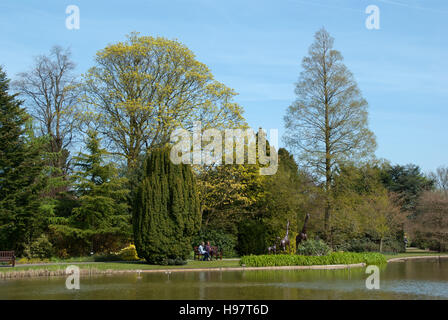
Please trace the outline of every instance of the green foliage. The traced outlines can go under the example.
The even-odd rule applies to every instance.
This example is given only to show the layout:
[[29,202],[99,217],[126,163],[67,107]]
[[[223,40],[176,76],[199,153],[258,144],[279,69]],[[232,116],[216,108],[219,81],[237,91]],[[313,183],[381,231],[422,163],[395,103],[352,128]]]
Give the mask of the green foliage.
[[263,192],[263,178],[259,173],[259,166],[255,164],[245,164],[243,165],[231,164],[199,168],[198,183],[203,213],[203,221],[205,226],[210,226],[215,229],[222,229],[229,233],[236,235],[238,232],[237,227],[240,222],[253,215],[254,207],[260,200],[260,196]]
[[199,231],[201,223],[200,205],[196,187],[196,181],[190,166],[182,164],[176,165],[170,161],[170,147],[165,147],[152,150],[144,164],[144,176],[137,192],[133,208],[134,241],[139,256],[146,259],[151,264],[165,264],[173,262],[179,263],[187,258],[191,249],[192,236]]
[[[395,203],[394,199],[383,185],[381,179],[381,167],[376,163],[369,163],[358,165],[346,163],[344,166],[340,166],[336,174],[333,179],[332,192],[333,218],[331,226],[331,245],[335,247],[353,239],[359,239],[364,238],[379,242],[393,235],[401,229],[404,221],[404,217],[399,208]],[[379,250],[379,244],[376,249]],[[366,246],[365,250],[369,250]]]
[[95,253],[106,254],[120,250],[124,244],[129,242],[129,238],[123,234],[121,228],[116,228],[100,229],[96,230],[92,229],[82,229],[65,224],[50,224],[48,233],[50,241],[51,241],[55,249],[55,253],[58,257],[63,258],[70,256],[81,256],[90,255],[92,251]]
[[[336,246],[336,250],[354,252],[378,252],[380,247],[379,241],[375,241],[367,236],[362,238],[350,239]],[[383,244],[382,252],[393,253],[401,253],[405,252],[404,241],[402,237],[398,238],[391,235],[384,239]]]
[[86,108],[89,112],[82,111],[82,117],[88,117],[99,127],[114,147],[127,161],[128,167],[135,167],[137,159],[145,147],[161,146],[170,141],[170,135],[175,128],[191,126],[191,122],[200,118],[203,125],[218,128],[237,126],[244,122],[241,107],[232,100],[236,92],[215,80],[208,67],[197,60],[193,52],[180,42],[160,37],[141,36],[137,33],[131,33],[125,41],[111,44],[99,51],[96,56],[96,66],[88,70],[84,77],[84,81]]
[[331,252],[331,248],[322,240],[309,240],[302,242],[297,248],[297,252],[295,252],[299,255],[312,256],[323,256],[328,254]]
[[236,251],[237,239],[233,234],[226,233],[221,230],[209,229],[201,229],[198,234],[193,239],[192,246],[198,246],[201,242],[205,242],[210,241],[210,246],[216,246],[221,249],[222,249],[223,253],[223,257],[228,258],[236,257],[237,255]]
[[54,252],[53,247],[51,243],[48,239],[46,235],[42,234],[41,236],[37,238],[34,242],[32,242],[29,248],[25,250],[25,255],[29,257],[27,258],[32,258],[47,259],[52,257]]
[[261,254],[265,253],[267,249],[266,244],[266,227],[259,221],[252,220],[248,220],[243,222],[239,225],[238,238],[238,243],[237,250],[240,255],[255,254]]
[[255,255],[243,256],[240,261],[240,264],[249,267],[287,266],[300,266],[323,265],[351,264],[364,263],[368,265],[379,265],[387,262],[385,256],[379,253],[360,253],[338,252],[333,252],[328,255],[322,256],[283,255],[261,255],[257,256]]
[[350,239],[346,241],[341,244],[336,246],[336,249],[341,251],[358,252],[375,252],[379,251],[379,245],[378,243],[367,238],[361,238],[359,239]]
[[75,172],[74,176],[76,193],[78,197],[79,206],[73,209],[73,220],[76,225],[83,229],[105,229],[115,227],[122,227],[125,234],[131,232],[125,228],[129,225],[129,219],[127,197],[129,190],[125,188],[127,181],[125,178],[120,178],[113,163],[105,163],[105,158],[108,154],[106,150],[100,148],[100,141],[97,137],[97,133],[89,130],[86,146],[89,153],[85,154],[81,153],[76,157],[74,157],[75,165],[79,170]]
[[107,163],[108,152],[100,147],[100,141],[97,137],[97,133],[89,130],[86,142],[87,153],[81,153],[73,158],[76,170],[72,177],[74,184],[74,192],[75,200],[66,197],[58,204],[65,207],[60,207],[58,211],[63,213],[63,209],[67,210],[66,216],[50,218],[51,223],[49,230],[50,236],[57,249],[57,255],[62,256],[68,253],[72,255],[80,255],[87,254],[92,251],[96,253],[109,253],[122,247],[122,242],[129,242],[131,235],[131,226],[127,198],[129,191],[126,187],[127,179],[119,177],[117,170],[112,162]]
[[332,180],[338,166],[348,160],[363,160],[373,157],[376,146],[375,135],[368,129],[368,103],[363,97],[352,74],[344,64],[342,54],[333,48],[334,39],[323,27],[315,33],[314,41],[309,50],[309,55],[303,58],[302,63],[303,70],[296,85],[297,99],[288,109],[284,118],[286,131],[284,138],[285,142],[297,155],[300,162],[315,173],[318,179],[325,182],[325,192],[327,197],[325,206],[324,227],[327,238],[331,227],[332,202],[330,201]]
[[0,249],[5,250],[15,250],[19,256],[23,251],[35,238],[41,234],[45,226],[45,219],[42,215],[40,195],[41,190],[45,187],[46,179],[41,175],[43,166],[41,150],[43,140],[34,138],[29,130],[30,118],[21,106],[21,102],[16,99],[16,95],[8,95],[9,80],[0,68]]
[[288,220],[290,221],[289,232],[289,238],[291,242],[291,247],[295,246],[295,238],[299,230],[303,225],[303,212],[309,199],[309,196],[314,187],[310,180],[298,167],[293,157],[287,150],[280,148],[278,152],[279,163],[277,173],[271,176],[267,176],[263,181],[263,192],[257,205],[257,211],[262,213],[262,219],[263,223],[266,227],[267,233],[265,247],[271,246],[276,241],[277,237],[284,238],[286,230],[286,224]]
[[183,265],[187,264],[187,260],[179,257],[178,257],[174,259],[168,259],[166,258],[162,259],[161,263],[159,264],[164,265]]
[[385,167],[382,173],[382,181],[388,190],[399,195],[402,205],[402,209],[406,211],[414,212],[416,208],[420,195],[425,191],[431,190],[434,186],[434,181],[425,177],[418,165],[409,164],[405,166],[398,165],[392,166],[391,165]]
[[286,222],[290,220],[289,237],[293,248],[299,224],[303,225],[303,217],[301,213],[310,195],[313,185],[309,178],[302,172],[300,172],[292,156],[284,149],[280,149],[278,153],[279,159],[279,166],[276,174],[269,176],[260,176],[258,165],[227,165],[200,171],[199,177],[201,196],[204,205],[203,222],[208,228],[221,229],[238,237],[237,251],[242,254],[264,253],[267,247],[272,245],[278,237],[283,238],[285,234]]

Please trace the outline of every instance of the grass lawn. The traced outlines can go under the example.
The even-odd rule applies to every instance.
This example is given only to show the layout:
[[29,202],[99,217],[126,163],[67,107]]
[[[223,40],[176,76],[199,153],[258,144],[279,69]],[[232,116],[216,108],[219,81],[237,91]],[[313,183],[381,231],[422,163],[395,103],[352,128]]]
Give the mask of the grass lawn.
[[411,252],[413,251],[409,252],[396,254],[385,254],[386,259],[400,258],[420,256],[440,256],[447,255],[448,257],[448,253],[430,252],[426,251],[418,252]]
[[179,269],[216,268],[235,267],[239,267],[239,259],[233,260],[227,260],[204,261],[197,261],[189,260],[186,265],[165,266],[157,265],[150,265],[143,262],[85,262],[81,263],[73,262],[66,262],[59,264],[38,265],[32,266],[22,265],[18,265],[14,268],[10,266],[8,267],[0,267],[0,272],[22,271],[33,270],[47,270],[51,271],[65,269],[69,265],[75,265],[82,269],[91,269],[106,270],[110,269],[117,270],[144,270],[167,269]]

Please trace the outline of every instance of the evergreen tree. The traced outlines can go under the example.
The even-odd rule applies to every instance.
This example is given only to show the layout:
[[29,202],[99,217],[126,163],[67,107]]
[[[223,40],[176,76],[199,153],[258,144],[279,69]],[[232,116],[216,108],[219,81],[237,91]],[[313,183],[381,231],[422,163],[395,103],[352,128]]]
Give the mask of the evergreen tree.
[[74,175],[75,183],[75,193],[78,197],[79,207],[73,208],[73,214],[71,218],[73,225],[83,230],[88,230],[88,234],[94,242],[92,245],[93,251],[99,251],[108,249],[104,241],[103,237],[112,235],[129,238],[131,233],[130,221],[130,217],[128,209],[127,197],[129,190],[125,187],[127,183],[127,179],[118,176],[117,169],[112,162],[105,163],[105,159],[108,155],[107,151],[100,147],[100,142],[95,131],[89,131],[86,146],[89,153],[81,153],[74,158],[76,168],[78,168]]
[[392,165],[387,165],[383,168],[382,175],[382,179],[383,183],[388,190],[395,193],[399,196],[402,206],[402,211],[407,211],[411,213],[415,213],[420,195],[426,191],[433,190],[435,181],[428,178],[422,173],[418,165],[409,164],[404,166],[398,165],[390,166]]
[[171,162],[169,147],[154,149],[144,162],[144,176],[137,192],[134,205],[133,220],[135,245],[139,255],[151,263],[159,264],[170,263],[170,260],[186,260],[191,248],[192,236],[198,232],[201,224],[200,204],[194,175],[190,166],[182,164],[176,165]]
[[30,120],[29,116],[21,106],[21,101],[17,100],[17,96],[8,94],[9,80],[0,67],[0,246],[1,250],[13,249],[20,255],[26,247],[30,245],[33,239],[41,234],[43,227],[44,217],[40,216],[42,212],[40,208],[39,192],[44,186],[45,180],[42,176],[42,159],[40,151],[40,141],[29,135],[28,125]]

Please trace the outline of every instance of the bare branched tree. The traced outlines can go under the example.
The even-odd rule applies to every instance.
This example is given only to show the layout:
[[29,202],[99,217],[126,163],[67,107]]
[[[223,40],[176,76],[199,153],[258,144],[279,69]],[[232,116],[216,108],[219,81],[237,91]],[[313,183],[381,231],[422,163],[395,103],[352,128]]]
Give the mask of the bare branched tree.
[[69,149],[74,137],[78,122],[75,115],[75,108],[78,97],[79,82],[73,72],[75,65],[70,58],[71,54],[70,49],[64,49],[58,46],[54,46],[50,51],[50,55],[41,55],[35,58],[34,66],[28,71],[18,74],[18,78],[13,84],[15,88],[25,99],[28,111],[37,123],[40,134],[48,136],[49,140],[49,152],[57,156],[52,156],[51,165],[65,173],[67,171],[69,162]]
[[437,171],[430,174],[429,177],[434,180],[436,187],[440,190],[445,192],[446,194],[448,191],[448,166],[445,167],[443,166],[440,167],[435,170]]

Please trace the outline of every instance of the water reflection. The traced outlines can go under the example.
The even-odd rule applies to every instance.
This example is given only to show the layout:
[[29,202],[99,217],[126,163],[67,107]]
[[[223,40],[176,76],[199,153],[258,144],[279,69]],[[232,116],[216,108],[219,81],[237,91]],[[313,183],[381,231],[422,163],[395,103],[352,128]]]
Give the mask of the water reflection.
[[252,271],[206,272],[140,273],[109,276],[87,276],[81,278],[81,290],[70,291],[65,288],[65,277],[6,280],[0,281],[0,299],[250,299],[401,299],[448,299],[448,259],[427,259],[392,263],[381,268],[380,277],[380,290],[366,290],[365,285],[366,274],[364,268],[333,270],[283,270],[279,271],[267,270]]

